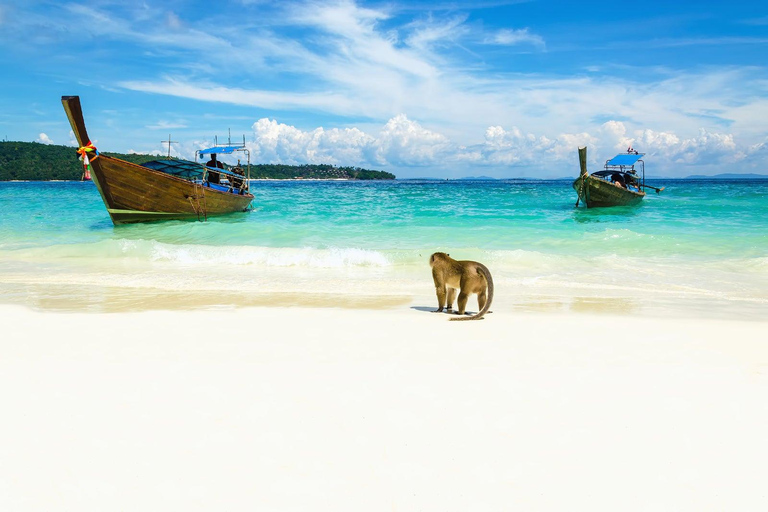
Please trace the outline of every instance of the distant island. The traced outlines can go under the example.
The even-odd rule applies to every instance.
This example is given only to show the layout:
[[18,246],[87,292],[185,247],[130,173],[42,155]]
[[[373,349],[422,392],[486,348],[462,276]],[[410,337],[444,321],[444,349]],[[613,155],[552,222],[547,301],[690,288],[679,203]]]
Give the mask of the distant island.
[[[499,181],[510,182],[514,181],[533,182],[547,182],[556,181],[573,182],[575,178],[573,176],[553,177],[541,178],[543,177],[516,177],[496,178],[485,176],[471,177],[447,178],[429,177],[407,178],[404,180],[417,181]],[[754,173],[744,174],[724,173],[726,174],[708,175],[692,175],[685,177],[646,176],[646,180],[650,181],[659,180],[667,181],[702,180],[768,180],[768,174],[762,174]]]
[[[9,141],[0,143],[0,181],[18,180],[23,181],[45,181],[58,180],[65,181],[80,180],[83,172],[82,164],[77,158],[74,147],[69,146],[41,144],[42,143]],[[340,167],[327,164],[308,164],[296,166],[279,164],[251,164],[251,178],[258,179],[340,179],[363,180],[394,180],[396,175],[386,172],[346,166]],[[105,155],[116,157],[140,165],[149,161],[163,159],[162,155],[126,154],[104,152]]]
[[727,173],[723,174],[719,174],[710,176],[704,175],[691,175],[686,177],[685,179],[690,179],[694,180],[699,179],[707,180],[718,179],[726,180],[733,179],[768,179],[768,175],[763,174],[749,173],[745,174],[731,173]]
[[305,164],[297,166],[278,164],[251,164],[251,179],[339,179],[362,180],[393,180],[397,178],[394,174],[383,171],[369,170],[357,167],[335,166],[328,164]]

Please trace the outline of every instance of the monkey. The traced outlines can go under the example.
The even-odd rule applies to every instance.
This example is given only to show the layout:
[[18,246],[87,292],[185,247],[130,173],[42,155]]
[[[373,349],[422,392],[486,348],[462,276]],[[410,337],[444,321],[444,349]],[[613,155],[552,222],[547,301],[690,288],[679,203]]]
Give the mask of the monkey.
[[441,312],[445,309],[451,313],[456,290],[459,289],[458,304],[458,315],[464,315],[469,295],[473,293],[477,294],[479,311],[475,316],[452,318],[450,320],[479,320],[489,311],[493,297],[494,289],[492,277],[487,267],[479,262],[471,261],[459,261],[452,259],[448,253],[436,252],[430,256],[430,263],[438,301],[438,308],[435,312]]

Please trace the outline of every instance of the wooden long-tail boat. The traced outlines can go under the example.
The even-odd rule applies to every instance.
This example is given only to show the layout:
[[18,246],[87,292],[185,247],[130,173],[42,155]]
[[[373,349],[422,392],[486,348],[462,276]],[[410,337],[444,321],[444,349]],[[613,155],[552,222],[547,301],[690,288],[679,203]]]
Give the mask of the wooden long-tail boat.
[[[254,197],[249,190],[248,178],[219,168],[211,168],[197,163],[174,159],[159,160],[139,165],[98,153],[86,132],[79,96],[62,96],[62,103],[80,147],[78,151],[81,155],[101,196],[112,221],[115,225],[139,222],[175,219],[187,219],[202,220],[212,216],[246,211]],[[220,185],[225,176],[230,176],[229,182],[239,186]]]
[[[631,205],[640,203],[646,195],[643,188],[649,188],[660,192],[663,188],[657,188],[645,184],[643,154],[629,148],[627,152],[617,155],[606,162],[604,169],[590,174],[587,169],[587,147],[578,148],[580,167],[580,175],[572,184],[577,193],[576,207],[581,200],[589,208],[595,207]],[[638,164],[641,171],[640,176],[635,168]]]

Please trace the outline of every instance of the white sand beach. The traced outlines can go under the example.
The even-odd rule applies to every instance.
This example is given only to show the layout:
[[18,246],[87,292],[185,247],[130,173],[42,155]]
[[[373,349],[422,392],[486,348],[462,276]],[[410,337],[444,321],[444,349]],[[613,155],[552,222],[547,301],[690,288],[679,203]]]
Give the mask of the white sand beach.
[[218,310],[105,313],[54,313],[13,306],[0,306],[3,334],[0,344],[0,437],[0,510],[107,510],[454,511],[549,510],[652,511],[764,510],[768,508],[768,324],[763,322],[661,319],[589,314],[518,313],[500,306],[483,322],[448,322],[448,316],[427,313],[431,302],[375,309],[260,307]]

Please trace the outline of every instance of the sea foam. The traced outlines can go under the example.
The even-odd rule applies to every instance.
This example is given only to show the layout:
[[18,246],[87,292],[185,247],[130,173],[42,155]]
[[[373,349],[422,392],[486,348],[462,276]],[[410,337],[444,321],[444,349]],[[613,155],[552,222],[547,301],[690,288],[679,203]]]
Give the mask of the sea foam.
[[[272,267],[299,267],[322,268],[357,267],[385,267],[391,265],[386,256],[377,251],[354,248],[331,248],[321,249],[305,247],[301,248],[279,248],[244,246],[175,245],[150,241],[142,241],[141,245],[148,244],[149,257],[150,261],[175,263],[190,266],[199,265],[208,266],[216,264],[237,265],[262,265]],[[124,243],[127,254],[131,252],[134,241]]]

